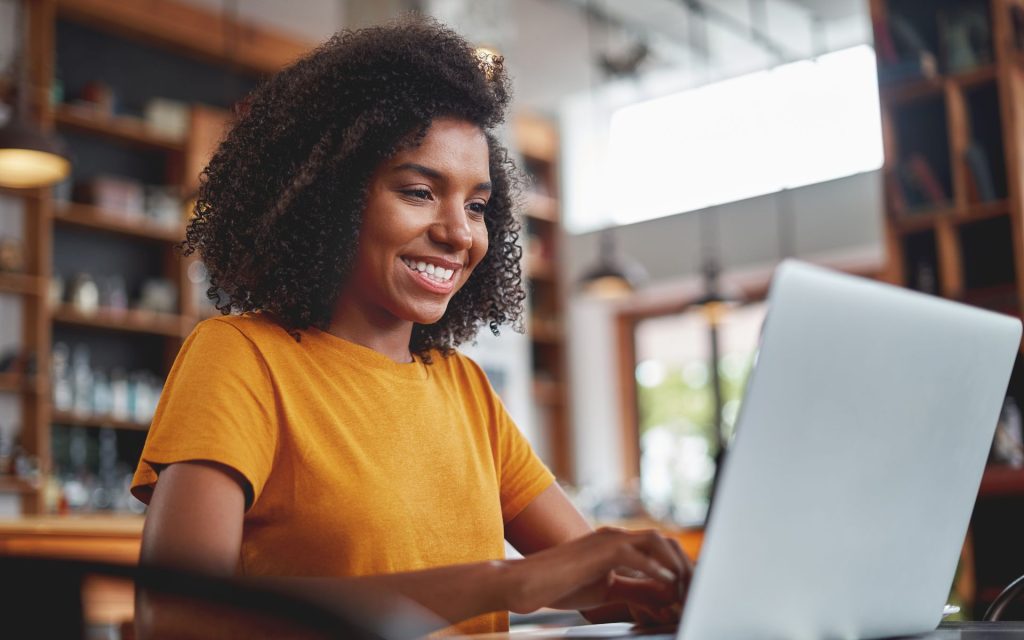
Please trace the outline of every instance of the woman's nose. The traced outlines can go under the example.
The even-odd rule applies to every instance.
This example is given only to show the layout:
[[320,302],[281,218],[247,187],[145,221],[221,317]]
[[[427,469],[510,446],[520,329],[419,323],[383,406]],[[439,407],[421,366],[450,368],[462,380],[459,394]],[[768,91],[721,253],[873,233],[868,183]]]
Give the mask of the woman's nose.
[[466,212],[465,212],[461,202],[457,203],[446,204],[440,212],[438,220],[430,228],[431,239],[453,250],[465,250],[471,247],[473,243],[472,233]]

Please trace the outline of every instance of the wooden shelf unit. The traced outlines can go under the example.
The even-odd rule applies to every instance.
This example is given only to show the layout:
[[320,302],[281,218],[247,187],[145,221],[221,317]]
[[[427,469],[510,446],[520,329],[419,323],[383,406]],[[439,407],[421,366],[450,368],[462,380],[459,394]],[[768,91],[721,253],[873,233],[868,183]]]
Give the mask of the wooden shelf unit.
[[174,338],[182,338],[188,333],[197,320],[193,315],[184,315],[160,313],[133,309],[117,310],[100,308],[93,313],[83,313],[69,305],[65,304],[53,310],[51,316],[54,323],[120,332],[136,333]]
[[147,219],[134,217],[118,212],[105,210],[91,205],[79,203],[68,203],[67,205],[58,207],[54,214],[54,222],[61,225],[74,226],[134,237],[135,238],[177,244],[184,239],[185,228],[183,223],[176,228],[171,228]]
[[103,428],[107,427],[111,428],[128,430],[147,431],[150,423],[130,420],[118,419],[111,416],[81,416],[68,412],[62,412],[54,411],[52,415],[52,423],[70,426],[76,426],[96,428]]
[[556,475],[569,480],[573,479],[570,415],[568,409],[568,370],[566,358],[564,291],[559,265],[563,231],[560,223],[558,163],[559,140],[553,123],[537,116],[521,115],[514,121],[515,145],[522,156],[521,166],[531,179],[531,190],[527,194],[521,234],[524,244],[524,271],[528,296],[528,334],[530,339],[534,380],[533,397],[539,422],[537,431],[547,435],[548,461]]
[[[1023,0],[936,0],[926,3],[903,0],[869,0],[878,56],[884,149],[885,237],[889,258],[885,279],[890,282],[1020,318],[1024,313],[1024,59],[1017,45],[1024,33],[1013,34],[1012,11],[1024,11]],[[1006,516],[1001,500],[1024,501],[1024,470],[994,465],[988,468],[981,483],[968,544],[976,576],[974,615],[983,610],[987,596],[1002,578],[988,574],[992,552],[1024,558],[1001,538],[984,537],[1003,525],[992,519]],[[935,75],[887,83],[888,72],[921,57],[912,52],[904,35],[903,51],[893,51],[899,40],[889,28],[896,21],[901,21],[900,30],[917,32],[934,62]],[[948,29],[964,16],[964,12],[986,17],[990,44],[966,51],[949,44]],[[1024,402],[1024,358],[1019,356],[1007,391],[1021,407]],[[972,56],[975,66],[961,67]]]
[[120,116],[107,116],[87,107],[68,105],[59,105],[53,113],[54,121],[58,128],[98,135],[116,143],[124,144],[176,153],[182,153],[185,149],[185,141],[164,135],[151,130],[142,122],[137,119]]
[[[140,4],[115,0],[36,0],[26,4],[29,24],[26,42],[37,121],[64,134],[73,151],[73,175],[120,175],[119,168],[160,164],[162,178],[133,177],[145,184],[164,184],[188,198],[195,190],[199,170],[204,166],[230,116],[223,107],[206,107],[204,98],[175,97],[175,87],[128,74],[124,68],[107,78],[102,55],[83,57],[68,55],[61,45],[86,36],[99,47],[143,48],[147,60],[166,60],[218,74],[214,87],[224,83],[225,71],[250,79],[237,82],[235,95],[217,88],[217,99],[237,100],[261,75],[278,70],[312,46],[230,18],[226,14],[171,0]],[[143,368],[165,375],[185,336],[202,318],[187,273],[189,261],[181,259],[175,247],[184,237],[184,222],[174,227],[81,203],[57,203],[51,189],[19,190],[3,189],[2,196],[22,199],[25,209],[26,273],[0,273],[0,293],[23,296],[22,347],[37,358],[39,374],[30,380],[18,374],[0,374],[0,392],[18,394],[22,411],[21,447],[37,460],[44,477],[54,471],[53,428],[60,427],[109,427],[138,434],[147,430],[149,425],[102,416],[84,418],[54,411],[49,390],[52,343],[63,334],[76,342],[97,339],[101,345],[119,345],[107,359],[126,355],[157,360]],[[56,270],[69,277],[83,258],[96,259],[106,270],[94,266],[94,276],[119,275],[136,285],[145,277],[163,277],[175,284],[179,300],[176,314],[104,309],[85,315],[66,303],[52,308],[48,300],[49,283]],[[191,123],[186,135],[178,139],[150,128],[141,118],[106,114],[87,104],[49,104],[50,90],[61,66],[61,74],[74,67],[78,81],[109,82],[115,91],[152,91],[135,97],[167,97],[192,104]],[[0,492],[21,494],[24,513],[43,513],[47,506],[35,484],[0,475]],[[132,160],[113,163],[113,169],[100,165],[110,154],[124,154]],[[123,250],[121,271],[111,271],[117,263],[106,254],[111,249]],[[146,264],[125,263],[126,256],[141,257]],[[86,144],[89,154],[76,153],[76,144]],[[97,362],[93,366],[106,369],[114,365]],[[60,76],[66,86],[69,76]]]

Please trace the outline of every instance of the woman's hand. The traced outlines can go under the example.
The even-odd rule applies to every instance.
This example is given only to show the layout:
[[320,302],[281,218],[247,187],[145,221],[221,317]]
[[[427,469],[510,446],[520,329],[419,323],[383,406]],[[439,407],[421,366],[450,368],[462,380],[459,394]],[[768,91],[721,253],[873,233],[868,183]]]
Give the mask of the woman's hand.
[[633,531],[605,528],[596,532],[509,563],[509,609],[518,613],[527,613],[542,607],[573,609],[586,609],[613,603],[626,603],[640,618],[638,622],[660,623],[674,610],[677,619],[692,572],[690,563],[676,541],[664,537],[654,531]]

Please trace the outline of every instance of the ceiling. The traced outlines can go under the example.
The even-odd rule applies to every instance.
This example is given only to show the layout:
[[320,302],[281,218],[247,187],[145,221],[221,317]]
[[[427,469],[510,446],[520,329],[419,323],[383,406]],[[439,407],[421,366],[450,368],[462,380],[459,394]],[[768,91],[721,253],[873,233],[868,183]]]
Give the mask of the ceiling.
[[663,67],[698,63],[713,66],[723,63],[736,68],[755,68],[813,56],[820,53],[870,41],[867,0],[559,0],[593,15],[599,41],[603,37],[610,42],[605,45],[614,48],[615,38],[641,40],[649,44]]

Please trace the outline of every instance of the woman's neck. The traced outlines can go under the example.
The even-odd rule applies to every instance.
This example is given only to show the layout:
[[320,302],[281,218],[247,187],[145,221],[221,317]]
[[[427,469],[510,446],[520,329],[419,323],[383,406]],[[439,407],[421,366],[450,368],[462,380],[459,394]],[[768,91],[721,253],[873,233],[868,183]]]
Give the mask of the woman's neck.
[[328,328],[330,334],[371,349],[386,356],[399,363],[408,363],[414,361],[409,348],[413,325],[412,321],[402,320],[384,312],[377,314],[369,314],[356,305],[346,305],[339,303],[335,309]]

